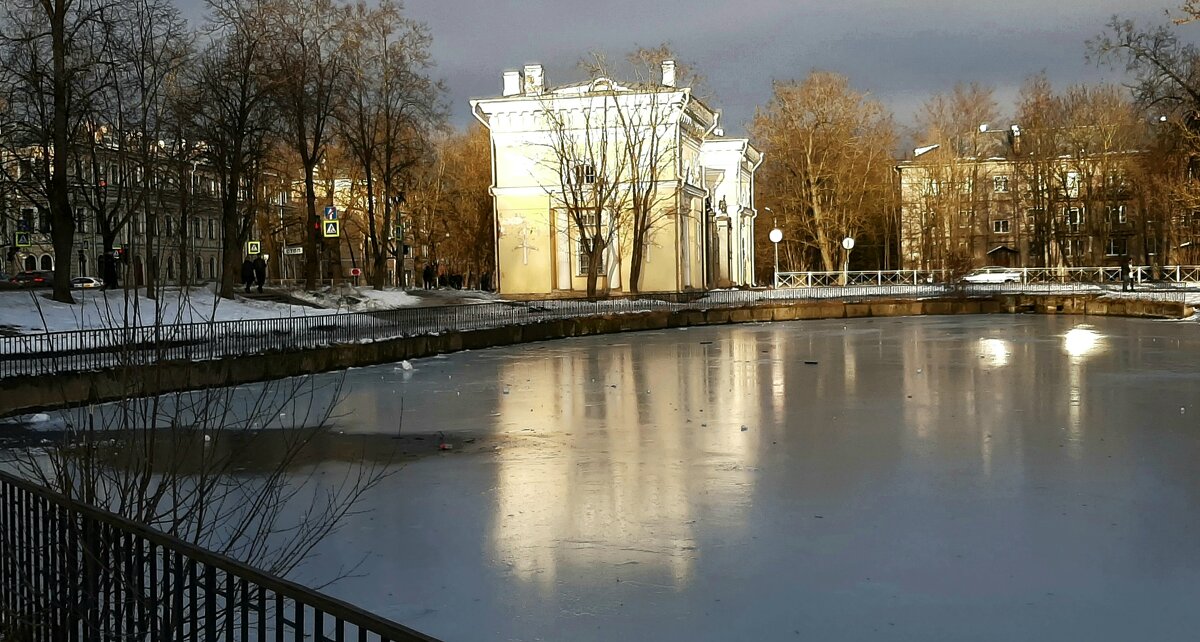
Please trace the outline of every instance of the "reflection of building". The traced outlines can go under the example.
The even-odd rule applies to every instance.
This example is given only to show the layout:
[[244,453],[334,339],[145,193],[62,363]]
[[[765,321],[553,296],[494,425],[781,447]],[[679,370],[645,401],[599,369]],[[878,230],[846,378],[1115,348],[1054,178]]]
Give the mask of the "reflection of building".
[[[762,438],[754,375],[757,339],[748,332],[721,346],[638,342],[603,346],[548,358],[536,369],[525,358],[504,366],[498,379],[509,387],[497,400],[500,429],[537,440],[538,447],[506,449],[498,463],[495,516],[490,541],[497,557],[511,565],[516,576],[547,590],[567,578],[584,578],[606,569],[637,564],[623,571],[680,588],[691,580],[698,548],[696,520],[721,512],[720,524],[741,524],[754,489],[757,458]],[[757,430],[739,431],[739,424],[754,424]],[[709,352],[728,349],[719,359]],[[684,364],[701,364],[713,367],[680,367]],[[713,524],[702,528],[711,535]]]
[[[579,205],[570,201],[608,191],[612,197],[597,197],[600,221],[607,245],[599,271],[599,289],[612,292],[697,290],[711,287],[753,284],[754,173],[763,156],[745,139],[725,139],[717,127],[719,114],[693,97],[690,88],[676,88],[674,62],[664,62],[660,84],[626,86],[605,78],[554,88],[546,86],[540,64],[504,73],[503,97],[471,101],[475,115],[490,131],[493,159],[493,192],[496,221],[498,282],[501,294],[537,296],[585,291],[588,268],[585,238],[581,239]],[[646,238],[640,280],[636,288],[631,285],[636,186],[657,186],[645,219]],[[632,180],[634,163],[627,158],[636,157],[641,180]]]
[[[1134,179],[1140,154],[1123,151],[1090,152],[1064,149],[1062,154],[1033,154],[1021,149],[1021,139],[1033,136],[1044,146],[1051,137],[1043,132],[1023,132],[1015,126],[1009,131],[982,130],[960,154],[938,145],[917,148],[913,159],[899,164],[901,199],[901,253],[903,269],[962,269],[983,265],[1022,267],[1095,266],[1114,265],[1125,255],[1141,266],[1192,264],[1200,257],[1194,247],[1200,244],[1200,214],[1160,211]],[[1003,142],[989,135],[1003,133]]]

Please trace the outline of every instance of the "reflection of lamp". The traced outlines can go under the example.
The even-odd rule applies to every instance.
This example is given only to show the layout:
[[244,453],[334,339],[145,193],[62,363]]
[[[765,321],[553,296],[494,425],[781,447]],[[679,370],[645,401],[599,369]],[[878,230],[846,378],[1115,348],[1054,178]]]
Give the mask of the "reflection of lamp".
[[1008,365],[1010,357],[1008,342],[995,338],[980,338],[979,343],[981,355],[989,358],[992,364],[999,366],[1004,366]]
[[1091,329],[1084,326],[1078,326],[1068,331],[1064,336],[1064,349],[1071,357],[1084,357],[1094,352],[1099,348],[1102,335]]

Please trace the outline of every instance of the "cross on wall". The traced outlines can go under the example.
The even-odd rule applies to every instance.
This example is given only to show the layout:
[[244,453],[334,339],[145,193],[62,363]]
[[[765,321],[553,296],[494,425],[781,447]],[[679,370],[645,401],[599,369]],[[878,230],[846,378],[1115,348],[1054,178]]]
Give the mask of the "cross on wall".
[[529,234],[528,229],[523,227],[520,233],[520,242],[516,247],[522,250],[523,256],[523,264],[528,266],[528,251],[531,249],[537,252],[538,248],[529,244]]

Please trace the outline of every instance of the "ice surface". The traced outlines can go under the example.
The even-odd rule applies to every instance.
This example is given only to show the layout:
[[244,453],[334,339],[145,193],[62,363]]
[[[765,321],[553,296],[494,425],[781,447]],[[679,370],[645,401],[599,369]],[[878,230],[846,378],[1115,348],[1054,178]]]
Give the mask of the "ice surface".
[[[345,372],[334,434],[314,468],[336,480],[348,464],[338,438],[422,448],[367,498],[371,512],[353,515],[294,577],[320,584],[344,569],[358,569],[327,591],[449,642],[505,640],[1189,640],[1200,627],[1200,474],[1200,426],[1186,409],[1200,404],[1200,332],[1192,323],[1064,316],[990,315],[740,325],[588,337],[413,360],[413,371],[394,364]],[[439,431],[454,450],[437,452]]]
[[745,325],[585,338],[419,360],[415,374],[368,368],[349,373],[343,430],[389,432],[403,403],[405,432],[445,431],[451,442],[479,436],[474,450],[436,455],[408,464],[371,497],[374,512],[354,517],[298,576],[314,580],[365,560],[360,576],[336,582],[331,592],[446,640],[844,640],[1183,639],[1200,626],[1200,548],[1194,541],[1200,525],[1200,429],[1176,409],[1200,403],[1200,338],[1194,326],[1152,321],[1030,316],[979,316]]

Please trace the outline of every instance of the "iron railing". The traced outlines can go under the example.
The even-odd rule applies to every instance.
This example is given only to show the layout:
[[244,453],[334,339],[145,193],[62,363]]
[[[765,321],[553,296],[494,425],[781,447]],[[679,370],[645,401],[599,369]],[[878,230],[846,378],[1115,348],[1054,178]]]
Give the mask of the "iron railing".
[[[825,299],[868,298],[914,298],[944,296],[987,296],[1002,293],[1064,293],[1113,291],[1113,285],[1073,282],[1061,283],[969,284],[865,284],[840,287],[783,288],[772,290],[719,290],[700,293],[656,294],[591,301],[576,299],[500,302],[265,319],[118,327],[0,337],[0,379],[10,377],[101,370],[124,366],[139,366],[164,361],[196,361],[361,343],[443,332],[488,329],[580,317],[658,311],[696,310]],[[1138,291],[1139,298],[1184,301],[1187,289],[1166,284],[1153,291]]]
[[173,641],[324,642],[431,641],[435,639],[331,597],[190,544],[114,514],[76,502],[47,489],[5,473],[0,473],[0,640],[19,642]]
[[[848,285],[910,285],[944,283],[955,280],[955,273],[947,270],[878,270],[874,271],[806,271],[777,273],[777,288],[800,288]],[[1121,269],[1116,266],[1093,267],[1011,268],[1020,275],[1021,283],[1120,283]],[[1133,266],[1131,274],[1134,283],[1200,284],[1200,266]]]

